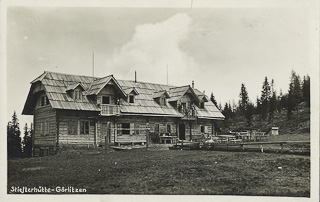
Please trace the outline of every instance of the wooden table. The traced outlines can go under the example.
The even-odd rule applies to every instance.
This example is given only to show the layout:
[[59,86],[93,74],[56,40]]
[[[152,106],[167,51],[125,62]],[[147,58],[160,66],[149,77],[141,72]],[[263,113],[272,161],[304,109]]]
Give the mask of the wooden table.
[[168,139],[170,142],[170,144],[174,144],[176,141],[177,136],[162,136],[158,137],[160,138],[160,143],[163,144],[167,144]]

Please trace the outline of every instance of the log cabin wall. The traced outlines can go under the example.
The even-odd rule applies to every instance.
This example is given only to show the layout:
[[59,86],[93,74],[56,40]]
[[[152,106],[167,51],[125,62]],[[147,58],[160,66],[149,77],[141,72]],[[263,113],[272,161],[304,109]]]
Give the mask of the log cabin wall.
[[[204,135],[210,135],[214,134],[213,120],[200,119],[196,119],[198,120],[186,121],[181,121],[180,124],[185,124],[185,134],[186,140],[190,141],[194,139],[202,137]],[[191,128],[191,136],[190,133],[190,129]],[[190,127],[190,123],[191,123],[191,127]],[[203,127],[202,129],[200,128]]]
[[[97,126],[97,130],[98,144],[105,145],[105,137],[107,134],[107,127],[111,128],[109,140],[110,144],[115,144],[118,142],[127,142],[140,143],[146,141],[146,124],[149,122],[150,134],[160,135],[164,135],[164,134],[173,136],[177,136],[177,128],[178,118],[153,117],[133,116],[123,116],[115,118],[109,117],[100,117]],[[128,125],[129,127],[127,134],[122,130],[123,123]]]
[[33,147],[33,156],[45,156],[51,154],[55,154],[56,150],[57,141],[56,122],[56,110],[52,108],[46,99],[45,93],[41,93],[38,98],[34,112],[34,124]]
[[81,145],[94,145],[96,142],[96,128],[95,130],[96,122],[97,112],[84,111],[66,110],[59,110],[59,125],[59,145],[63,146],[64,145],[74,144]]

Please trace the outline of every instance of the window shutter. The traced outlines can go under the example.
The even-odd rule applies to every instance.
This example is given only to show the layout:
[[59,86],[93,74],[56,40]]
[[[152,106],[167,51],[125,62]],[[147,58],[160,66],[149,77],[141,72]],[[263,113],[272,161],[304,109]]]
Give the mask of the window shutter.
[[208,126],[205,126],[205,133],[208,133]]
[[117,126],[117,135],[121,136],[122,135],[122,131],[121,127],[122,127],[121,123],[118,123]]
[[130,123],[130,135],[136,134],[135,133],[134,123]]

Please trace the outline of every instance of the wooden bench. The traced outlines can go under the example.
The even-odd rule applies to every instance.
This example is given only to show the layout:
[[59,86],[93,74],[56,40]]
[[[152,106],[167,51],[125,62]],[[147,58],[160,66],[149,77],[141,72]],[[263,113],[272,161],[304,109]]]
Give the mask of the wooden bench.
[[137,141],[118,141],[114,142],[119,146],[124,145],[133,145],[137,143],[142,144],[142,143],[145,144],[146,142],[146,140],[141,140]]

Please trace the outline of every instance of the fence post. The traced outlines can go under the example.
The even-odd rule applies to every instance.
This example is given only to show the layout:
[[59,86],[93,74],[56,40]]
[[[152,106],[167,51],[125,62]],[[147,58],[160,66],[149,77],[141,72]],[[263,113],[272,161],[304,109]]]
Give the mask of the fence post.
[[109,151],[109,139],[107,134],[105,137],[105,145],[106,153],[110,152]]
[[149,150],[149,143],[150,139],[149,132],[150,128],[149,130],[149,123],[147,123],[146,126],[146,150]]

